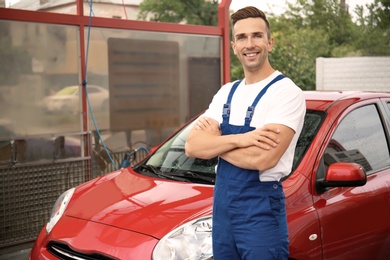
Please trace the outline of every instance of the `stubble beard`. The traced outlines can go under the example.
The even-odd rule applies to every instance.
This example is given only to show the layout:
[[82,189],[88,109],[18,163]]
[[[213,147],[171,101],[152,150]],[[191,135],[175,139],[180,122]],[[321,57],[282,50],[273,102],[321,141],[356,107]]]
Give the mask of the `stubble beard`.
[[[250,72],[253,72],[261,70],[261,69],[265,63],[267,55],[259,55],[261,56],[257,59],[253,61],[246,61],[245,58],[242,62],[242,65],[244,69],[244,71],[246,70]],[[265,53],[261,53],[259,54],[263,54]]]

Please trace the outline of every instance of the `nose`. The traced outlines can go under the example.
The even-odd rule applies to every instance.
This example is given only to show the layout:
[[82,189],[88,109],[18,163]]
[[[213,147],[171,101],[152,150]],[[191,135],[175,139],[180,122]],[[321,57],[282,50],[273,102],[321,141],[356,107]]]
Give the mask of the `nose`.
[[247,39],[246,46],[248,49],[253,48],[255,45],[254,39],[252,37],[248,37]]

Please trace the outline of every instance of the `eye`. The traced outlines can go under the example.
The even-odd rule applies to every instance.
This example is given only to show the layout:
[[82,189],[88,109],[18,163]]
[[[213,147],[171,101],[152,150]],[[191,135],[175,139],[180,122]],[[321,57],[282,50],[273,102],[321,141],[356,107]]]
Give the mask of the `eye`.
[[236,38],[236,40],[244,40],[246,37],[243,35],[237,35]]

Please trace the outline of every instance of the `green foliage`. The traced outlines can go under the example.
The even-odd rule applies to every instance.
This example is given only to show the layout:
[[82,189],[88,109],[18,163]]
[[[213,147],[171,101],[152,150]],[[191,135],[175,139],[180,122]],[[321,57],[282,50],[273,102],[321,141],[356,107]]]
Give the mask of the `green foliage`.
[[234,54],[232,55],[231,53],[231,73],[230,71],[231,81],[234,81],[238,79],[243,79],[244,77],[244,73],[243,68],[241,65],[241,64],[237,58]]
[[[377,0],[369,6],[357,8],[358,16],[357,21],[354,21],[351,15],[342,8],[338,0],[297,0],[295,5],[290,4],[288,9],[283,15],[270,17],[271,28],[275,42],[275,49],[270,56],[271,64],[277,69],[281,71],[292,79],[303,89],[315,89],[315,62],[317,57],[336,57],[390,55],[390,49],[389,42],[390,38],[389,29],[389,0]],[[363,9],[366,9],[368,14],[364,15]]]
[[[340,0],[296,0],[295,4],[289,4],[286,12],[280,15],[271,14],[267,16],[271,25],[271,33],[275,40],[275,46],[273,51],[270,55],[270,61],[273,67],[279,70],[294,81],[303,89],[315,89],[315,63],[317,57],[375,56],[390,56],[390,0],[375,0],[372,4],[364,6],[358,6],[354,11],[356,19],[340,5]],[[149,21],[177,22],[186,22],[190,24],[217,25],[217,13],[218,1],[196,0],[181,1],[177,0],[144,0],[140,7],[141,9],[140,18],[145,19],[149,17]],[[231,50],[231,80],[244,78],[243,68]]]
[[355,47],[360,50],[360,54],[363,56],[390,56],[390,1],[386,0],[375,0],[375,2],[365,7],[368,9],[368,15],[364,15],[364,10],[363,6],[359,6],[354,10],[358,17],[357,22],[359,35],[356,40]]
[[315,70],[317,57],[336,57],[356,55],[356,50],[353,44],[353,40],[357,35],[355,26],[352,21],[351,16],[341,8],[338,0],[297,0],[295,5],[290,4],[287,12],[278,17],[271,17],[270,21],[272,28],[272,33],[275,40],[275,49],[270,58],[271,63],[273,67],[279,70],[292,79],[299,86],[303,89],[315,89]]
[[292,30],[287,32],[288,36],[279,32],[273,34],[275,41],[275,45],[269,58],[271,63],[274,68],[279,70],[287,76],[291,78],[295,83],[303,89],[314,89],[313,78],[315,81],[315,60],[318,56],[326,56],[329,52],[329,46],[326,44],[327,38],[326,34],[322,31],[315,31],[308,29],[304,29],[300,30]]
[[216,26],[218,23],[218,1],[216,0],[209,1],[201,0],[188,0],[184,1],[172,0],[144,0],[140,5],[140,12],[137,19],[153,21],[177,23],[185,23],[197,25],[209,25]]

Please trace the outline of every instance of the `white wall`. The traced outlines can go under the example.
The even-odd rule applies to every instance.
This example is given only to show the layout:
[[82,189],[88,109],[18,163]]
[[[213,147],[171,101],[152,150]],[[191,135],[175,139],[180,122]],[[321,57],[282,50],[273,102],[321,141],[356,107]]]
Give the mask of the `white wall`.
[[359,57],[337,58],[316,58],[316,90],[356,90],[379,91],[390,91],[390,57]]

